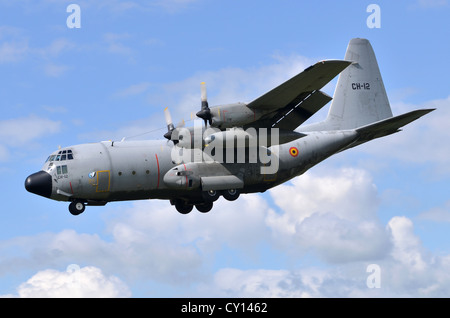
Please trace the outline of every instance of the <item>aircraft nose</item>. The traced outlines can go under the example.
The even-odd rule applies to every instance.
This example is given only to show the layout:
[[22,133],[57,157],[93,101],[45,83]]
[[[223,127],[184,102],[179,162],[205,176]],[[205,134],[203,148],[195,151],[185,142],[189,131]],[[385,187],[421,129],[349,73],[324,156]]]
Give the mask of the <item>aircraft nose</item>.
[[52,191],[52,180],[51,175],[44,171],[39,171],[39,172],[32,174],[28,176],[25,182],[25,186],[26,190],[32,193],[45,197],[50,198]]

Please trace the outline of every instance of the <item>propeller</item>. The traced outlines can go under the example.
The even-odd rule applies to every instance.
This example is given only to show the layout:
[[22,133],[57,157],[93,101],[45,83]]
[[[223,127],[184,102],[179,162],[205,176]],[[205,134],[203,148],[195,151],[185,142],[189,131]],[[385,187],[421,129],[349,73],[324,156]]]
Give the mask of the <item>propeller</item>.
[[171,115],[168,109],[168,107],[167,106],[164,110],[165,119],[167,126],[168,131],[164,134],[164,137],[169,140],[171,140],[172,133],[175,128],[172,121]]
[[[172,136],[174,129],[175,131],[175,127],[173,124],[172,118],[170,113],[168,109],[168,107],[167,106],[164,110],[165,119],[167,126],[168,131],[164,134],[164,137],[169,140],[171,140],[176,144],[180,141],[177,139],[172,140]],[[179,123],[176,127],[176,128],[180,128],[185,126],[185,122],[184,119],[179,122]]]
[[211,126],[212,121],[212,118],[210,109],[208,105],[207,99],[206,88],[205,82],[201,82],[201,110],[195,114],[199,117],[203,119],[205,123],[205,128],[207,125],[207,121]]

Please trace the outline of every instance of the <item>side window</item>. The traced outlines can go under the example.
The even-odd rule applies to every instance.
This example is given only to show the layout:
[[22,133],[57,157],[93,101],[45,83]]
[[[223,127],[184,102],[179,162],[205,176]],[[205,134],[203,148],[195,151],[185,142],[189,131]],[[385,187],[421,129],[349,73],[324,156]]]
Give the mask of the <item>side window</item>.
[[67,174],[68,172],[68,170],[67,165],[61,165],[63,166],[58,166],[56,167],[57,171],[57,173],[58,175],[63,174]]

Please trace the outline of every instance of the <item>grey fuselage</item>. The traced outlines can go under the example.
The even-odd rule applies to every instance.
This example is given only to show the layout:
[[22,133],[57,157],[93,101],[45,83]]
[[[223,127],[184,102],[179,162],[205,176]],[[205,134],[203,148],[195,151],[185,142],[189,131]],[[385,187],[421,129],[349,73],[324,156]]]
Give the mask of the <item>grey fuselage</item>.
[[[60,149],[51,155],[41,169],[52,176],[52,188],[49,198],[59,201],[72,201],[78,199],[93,205],[102,205],[112,201],[151,199],[181,199],[194,204],[202,201],[202,177],[215,177],[238,176],[243,182],[242,193],[262,192],[303,173],[311,167],[348,146],[355,140],[357,135],[355,131],[314,132],[292,142],[277,146],[276,152],[272,146],[271,162],[264,164],[259,160],[253,163],[224,162],[223,163],[198,161],[190,162],[181,162],[174,160],[173,151],[174,147],[172,142],[153,140],[90,143],[77,145]],[[191,175],[169,176],[178,167],[182,170],[193,170]],[[73,159],[62,160],[61,154],[70,151]],[[261,170],[269,165],[273,165],[268,174]],[[188,178],[195,177],[194,183],[189,184]]]

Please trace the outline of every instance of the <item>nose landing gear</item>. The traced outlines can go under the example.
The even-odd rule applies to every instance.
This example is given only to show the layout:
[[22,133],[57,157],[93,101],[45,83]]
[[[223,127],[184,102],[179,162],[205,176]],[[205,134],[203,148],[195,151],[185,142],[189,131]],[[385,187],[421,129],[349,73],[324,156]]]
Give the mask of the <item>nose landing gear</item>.
[[78,215],[84,212],[85,210],[85,203],[82,201],[78,200],[74,200],[74,201],[70,203],[69,208],[69,212],[73,215]]

